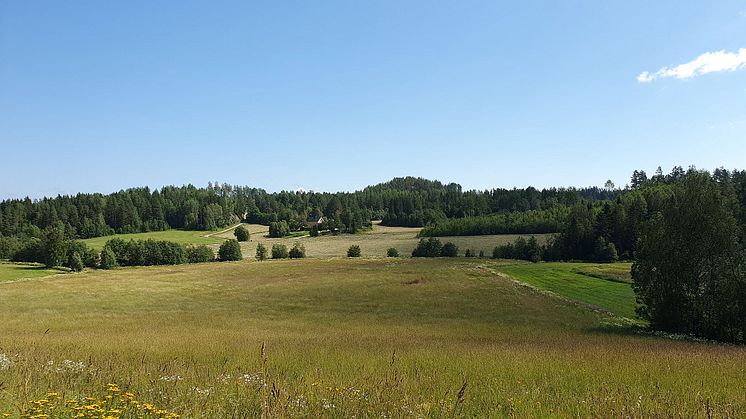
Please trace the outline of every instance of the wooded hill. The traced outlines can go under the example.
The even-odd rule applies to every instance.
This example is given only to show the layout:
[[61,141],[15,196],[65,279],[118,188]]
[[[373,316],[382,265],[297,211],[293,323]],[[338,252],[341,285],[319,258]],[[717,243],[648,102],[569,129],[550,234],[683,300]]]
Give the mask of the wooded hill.
[[622,191],[597,188],[499,189],[484,191],[463,191],[459,184],[445,184],[420,178],[398,178],[351,193],[293,192],[286,191],[269,193],[262,189],[211,183],[207,188],[167,186],[155,191],[145,187],[128,189],[106,195],[97,193],[39,199],[6,200],[0,203],[0,235],[38,237],[44,228],[61,223],[68,238],[87,238],[122,233],[134,233],[175,228],[194,230],[213,230],[240,221],[269,225],[273,222],[286,221],[291,231],[306,228],[307,221],[324,217],[329,227],[348,233],[369,226],[371,220],[382,219],[384,225],[418,227],[446,219],[567,207],[585,200],[595,201],[616,198]]

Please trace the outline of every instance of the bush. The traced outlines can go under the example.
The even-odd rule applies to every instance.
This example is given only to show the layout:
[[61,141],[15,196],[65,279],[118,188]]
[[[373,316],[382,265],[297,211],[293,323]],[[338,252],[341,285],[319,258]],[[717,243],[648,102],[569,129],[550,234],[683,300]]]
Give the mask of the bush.
[[446,242],[442,247],[440,256],[445,257],[457,257],[458,255],[458,247],[454,244],[450,242]]
[[317,225],[313,225],[310,229],[309,233],[311,237],[315,237],[319,236],[319,228]]
[[304,246],[300,243],[296,242],[290,250],[289,253],[289,257],[294,259],[301,258],[305,258],[306,255]]
[[441,242],[437,238],[431,237],[427,239],[421,239],[416,247],[412,252],[412,257],[437,257],[441,256],[442,246]]
[[68,267],[74,272],[78,272],[82,271],[84,267],[83,262],[81,257],[78,252],[73,252],[70,257],[67,263]]
[[595,261],[600,262],[614,262],[618,260],[618,256],[615,244],[609,241],[604,238],[599,236],[597,239],[594,250],[594,257]]
[[522,237],[517,238],[514,243],[510,243],[503,245],[496,246],[493,251],[492,258],[525,260],[533,262],[539,262],[545,253],[544,248],[538,244],[537,240],[533,236],[527,240]]
[[485,256],[485,254],[483,250],[480,250],[479,254],[479,258],[484,258]]
[[74,254],[77,254],[81,261],[84,267],[94,268],[98,266],[98,253],[80,241],[74,240],[67,242],[66,248],[67,246],[66,254],[67,254],[65,263],[63,265],[72,269],[72,259]]
[[387,250],[387,257],[399,257],[399,253],[397,249],[392,247]]
[[274,222],[270,223],[269,228],[269,237],[274,238],[280,238],[289,235],[289,227],[287,222],[283,220],[284,221]]
[[100,265],[99,265],[101,269],[111,269],[118,266],[116,256],[111,247],[105,246],[101,252],[100,257]]
[[233,239],[225,241],[220,247],[218,251],[218,261],[237,261],[242,259],[242,255],[239,242]]
[[213,262],[215,259],[215,254],[213,250],[205,245],[200,245],[194,246],[187,247],[186,251],[186,255],[188,263],[198,263]]
[[282,244],[277,243],[272,246],[271,250],[271,254],[273,259],[279,259],[288,258],[289,254],[288,255],[288,250],[286,246]]
[[248,230],[242,225],[237,227],[234,231],[234,237],[235,235],[237,241],[242,242],[249,241],[250,239],[250,235]]
[[256,248],[256,256],[255,256],[257,260],[262,261],[266,260],[268,256],[268,251],[265,245],[261,243],[259,243]]
[[0,236],[0,259],[11,259],[15,254],[23,245],[20,239],[16,237],[10,237]]
[[37,238],[32,238],[22,243],[23,244],[15,253],[12,257],[11,260],[15,262],[43,262],[44,258],[44,249],[41,240]]
[[348,248],[347,253],[347,257],[360,257],[361,255],[361,249],[359,245],[352,245]]

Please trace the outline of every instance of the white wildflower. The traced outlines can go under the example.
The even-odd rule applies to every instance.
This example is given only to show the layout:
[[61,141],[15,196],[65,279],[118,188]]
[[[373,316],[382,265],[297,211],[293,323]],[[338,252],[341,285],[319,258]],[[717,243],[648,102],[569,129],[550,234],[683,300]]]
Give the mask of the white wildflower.
[[173,375],[169,376],[162,376],[161,375],[160,380],[168,382],[175,382],[183,380],[183,379],[184,378],[179,375]]
[[209,395],[211,391],[210,389],[201,389],[198,387],[195,386],[191,388],[191,390],[201,395]]
[[66,359],[57,364],[53,361],[47,361],[47,369],[50,371],[61,374],[68,373],[79,373],[85,370],[86,366],[82,361],[75,361]]
[[3,353],[0,353],[0,370],[9,370],[13,365],[13,363],[7,355]]
[[246,373],[240,376],[239,379],[245,383],[246,384],[251,385],[255,385],[259,384],[264,385],[264,380],[261,374],[261,373],[250,374]]

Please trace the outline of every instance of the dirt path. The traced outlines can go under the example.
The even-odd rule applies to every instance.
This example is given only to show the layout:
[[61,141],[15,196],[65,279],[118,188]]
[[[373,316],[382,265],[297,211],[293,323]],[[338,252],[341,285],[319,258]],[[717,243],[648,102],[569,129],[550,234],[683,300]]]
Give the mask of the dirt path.
[[239,223],[237,224],[232,226],[228,228],[221,231],[209,233],[205,235],[204,235],[201,237],[209,238],[213,236],[214,235],[222,234],[232,230],[245,223]]

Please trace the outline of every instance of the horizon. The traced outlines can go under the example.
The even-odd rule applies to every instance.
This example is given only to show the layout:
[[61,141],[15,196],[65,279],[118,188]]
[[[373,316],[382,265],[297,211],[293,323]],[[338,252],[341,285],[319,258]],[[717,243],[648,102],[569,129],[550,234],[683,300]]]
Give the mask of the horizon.
[[[506,190],[534,188],[538,190],[559,189],[588,189],[595,188],[604,189],[604,185],[553,185],[539,187],[532,185],[502,187],[504,186],[496,186],[484,188],[469,188],[458,182],[439,179],[432,179],[413,175],[393,176],[394,177],[349,190],[319,190],[300,188],[292,190],[288,189],[271,190],[258,185],[253,185],[215,181],[209,181],[203,185],[198,185],[189,183],[161,185],[134,185],[110,191],[81,191],[34,197],[28,195],[19,197],[0,197],[0,202],[14,200],[23,200],[27,198],[36,201],[47,199],[53,199],[59,196],[74,196],[78,194],[97,194],[108,195],[129,189],[148,188],[152,191],[160,191],[166,187],[179,187],[193,186],[197,188],[206,189],[210,185],[228,185],[232,187],[246,187],[259,189],[271,194],[283,192],[331,193],[352,193],[359,192],[368,187],[373,187],[400,178],[413,178],[436,182],[446,185],[454,183],[460,186],[464,192],[473,191],[481,192],[500,189]],[[618,184],[612,181],[614,185],[614,190],[626,190],[629,186],[629,182]],[[634,169],[645,171],[649,179],[655,172],[642,169]],[[714,169],[694,167],[698,170],[704,170],[711,174]],[[730,172],[741,169],[739,168],[724,168]],[[663,169],[664,174],[671,172]],[[687,170],[689,167],[679,166]]]
[[385,1],[355,6],[342,2],[263,4],[232,2],[210,7],[191,2],[106,4],[4,3],[0,6],[0,141],[3,148],[0,200],[111,192],[139,186],[204,185],[215,179],[233,185],[249,185],[267,190],[350,192],[406,175],[461,184],[465,190],[602,186],[608,178],[622,188],[635,170],[653,171],[658,167],[746,169],[746,4],[732,0],[709,4],[649,3],[637,1],[618,4],[533,2],[514,6],[477,1],[453,5]]

